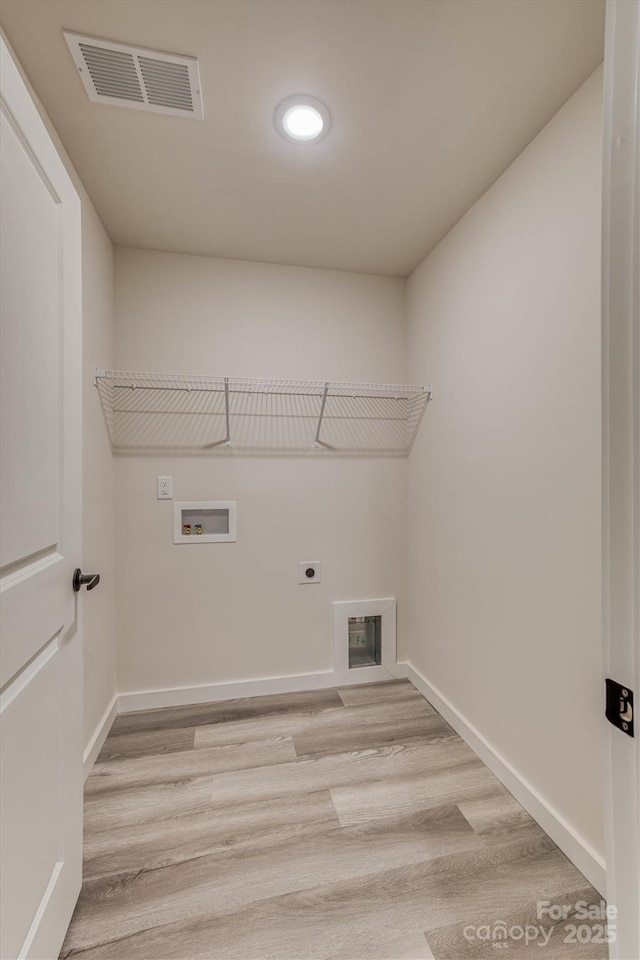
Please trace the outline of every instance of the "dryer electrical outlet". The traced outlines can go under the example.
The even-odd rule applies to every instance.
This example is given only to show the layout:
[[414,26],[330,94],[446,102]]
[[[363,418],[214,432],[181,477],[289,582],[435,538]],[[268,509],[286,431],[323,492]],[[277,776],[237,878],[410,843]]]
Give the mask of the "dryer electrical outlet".
[[317,583],[321,583],[321,563],[317,561],[300,561],[298,564],[299,584]]

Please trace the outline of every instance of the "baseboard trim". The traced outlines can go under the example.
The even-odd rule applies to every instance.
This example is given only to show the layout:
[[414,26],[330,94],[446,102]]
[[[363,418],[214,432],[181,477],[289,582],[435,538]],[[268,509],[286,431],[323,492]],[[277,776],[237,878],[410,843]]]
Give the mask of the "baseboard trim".
[[[364,682],[362,678],[358,679],[356,670],[354,676],[345,676],[332,671],[323,671],[304,674],[227,682],[195,686],[120,693],[118,700],[118,713],[125,713],[165,707],[178,706],[286,693],[301,692],[338,686],[348,686]],[[394,678],[384,670],[377,678],[369,678],[366,682],[380,682]]]
[[595,888],[604,896],[606,887],[606,869],[604,860],[537,791],[484,737],[451,703],[408,662],[397,664],[397,675],[408,678],[412,683],[436,709],[545,831]]
[[86,780],[105,741],[110,731],[112,725],[118,712],[119,702],[119,697],[115,693],[111,701],[99,723],[84,752],[83,765],[84,779]]

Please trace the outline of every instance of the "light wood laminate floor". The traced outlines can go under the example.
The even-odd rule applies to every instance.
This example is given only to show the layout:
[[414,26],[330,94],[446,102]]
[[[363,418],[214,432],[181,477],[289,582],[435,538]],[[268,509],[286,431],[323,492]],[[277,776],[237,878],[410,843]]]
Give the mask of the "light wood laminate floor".
[[[84,885],[60,957],[93,960],[414,960],[433,957],[437,960],[537,957],[546,960],[605,958],[596,928],[588,944],[566,942],[566,927],[536,917],[537,902],[599,904],[600,896],[483,764],[407,680],[387,683],[150,711],[118,717],[85,787]],[[502,927],[504,922],[508,940],[486,940]]]

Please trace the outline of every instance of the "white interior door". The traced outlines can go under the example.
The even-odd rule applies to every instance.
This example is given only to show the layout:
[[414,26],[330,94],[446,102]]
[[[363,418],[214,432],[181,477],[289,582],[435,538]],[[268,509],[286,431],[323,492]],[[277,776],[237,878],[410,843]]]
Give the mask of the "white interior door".
[[[607,7],[604,106],[603,267],[603,546],[604,662],[606,675],[634,692],[636,712],[640,698],[640,115],[640,0],[609,0]],[[611,956],[623,960],[640,957],[640,726],[635,715],[635,738],[607,723],[606,807],[607,845],[607,898],[618,909],[617,939],[611,946]]]
[[82,651],[78,607],[72,588],[73,569],[81,560],[81,231],[79,199],[4,42],[0,41],[1,147],[1,492],[0,583],[1,597],[0,696],[2,860],[0,882],[2,925],[1,958],[56,958],[80,889],[82,842]]

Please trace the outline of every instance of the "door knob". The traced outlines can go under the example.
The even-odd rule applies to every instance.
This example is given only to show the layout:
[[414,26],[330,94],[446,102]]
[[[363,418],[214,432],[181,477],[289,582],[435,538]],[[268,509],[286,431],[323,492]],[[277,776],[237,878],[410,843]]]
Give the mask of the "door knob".
[[95,588],[100,582],[100,574],[82,574],[81,568],[76,568],[73,575],[73,592],[79,592],[82,586],[85,585],[89,591]]

